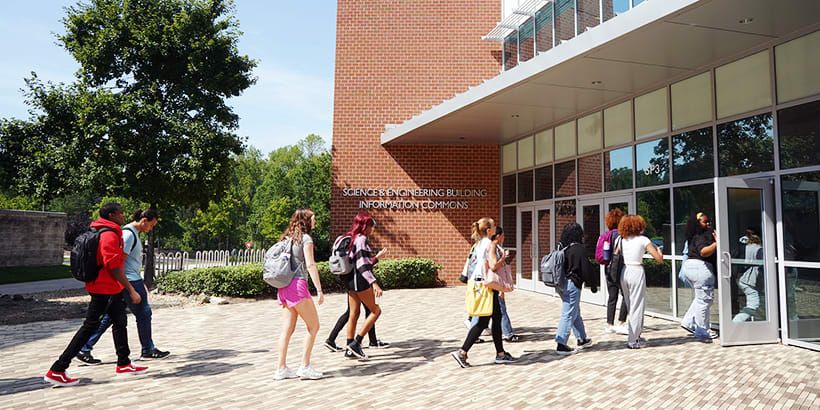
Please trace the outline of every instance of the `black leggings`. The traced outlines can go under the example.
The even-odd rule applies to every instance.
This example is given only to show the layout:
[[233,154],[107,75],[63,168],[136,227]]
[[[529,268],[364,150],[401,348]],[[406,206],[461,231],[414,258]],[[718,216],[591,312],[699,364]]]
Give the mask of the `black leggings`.
[[[623,298],[623,291],[619,283],[612,279],[608,271],[605,276],[606,278],[608,292],[607,311],[607,324],[612,325],[614,324],[615,311],[617,306],[619,293]],[[622,300],[619,316],[619,322],[625,322],[628,314],[628,308],[624,297]],[[610,270],[608,266],[606,270]]]
[[493,290],[493,311],[492,316],[485,316],[479,317],[478,323],[469,330],[466,338],[462,346],[462,351],[467,352],[478,339],[483,330],[486,329],[492,318],[492,323],[491,330],[493,342],[497,353],[504,353],[501,325],[502,316],[499,301],[499,296],[498,291]]
[[[348,302],[348,307],[346,311],[340,316],[336,323],[336,324],[330,333],[327,340],[331,341],[335,343],[335,341],[342,329],[347,325],[349,319],[350,309]],[[373,345],[377,343],[377,338],[376,336],[375,323],[368,332],[368,336],[370,344]],[[365,313],[364,317],[366,318],[371,312],[366,305],[362,304]]]

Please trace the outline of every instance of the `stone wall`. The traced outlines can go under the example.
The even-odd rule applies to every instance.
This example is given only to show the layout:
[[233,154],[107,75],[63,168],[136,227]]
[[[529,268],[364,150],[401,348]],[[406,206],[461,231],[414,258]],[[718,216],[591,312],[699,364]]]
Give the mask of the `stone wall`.
[[0,248],[0,267],[33,266],[48,266],[59,265],[63,263],[64,238],[66,226],[66,217],[65,213],[6,210],[0,210],[0,237],[2,241]]

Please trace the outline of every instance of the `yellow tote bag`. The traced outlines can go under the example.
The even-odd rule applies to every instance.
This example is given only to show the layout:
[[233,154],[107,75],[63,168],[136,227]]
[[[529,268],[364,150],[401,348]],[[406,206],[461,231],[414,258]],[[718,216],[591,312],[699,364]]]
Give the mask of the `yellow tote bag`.
[[466,310],[469,316],[491,316],[493,312],[493,294],[491,289],[483,285],[483,283],[470,279],[467,284],[466,299]]

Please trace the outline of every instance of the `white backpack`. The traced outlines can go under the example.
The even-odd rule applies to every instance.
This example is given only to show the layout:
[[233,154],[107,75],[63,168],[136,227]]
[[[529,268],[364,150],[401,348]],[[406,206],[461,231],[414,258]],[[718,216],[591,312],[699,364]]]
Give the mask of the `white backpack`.
[[331,255],[329,259],[329,269],[332,274],[339,275],[345,275],[351,272],[352,268],[352,262],[348,252],[349,245],[352,240],[351,236],[347,235],[342,235],[336,239],[331,250]]
[[263,280],[275,288],[283,288],[288,286],[291,282],[296,272],[292,264],[292,253],[293,243],[292,238],[288,237],[273,245],[265,254],[263,268]]

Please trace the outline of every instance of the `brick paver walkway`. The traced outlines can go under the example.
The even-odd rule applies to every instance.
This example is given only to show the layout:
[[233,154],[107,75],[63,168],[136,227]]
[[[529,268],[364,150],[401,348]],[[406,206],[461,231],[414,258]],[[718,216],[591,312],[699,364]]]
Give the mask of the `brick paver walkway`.
[[[83,379],[79,387],[51,389],[41,382],[42,374],[65,346],[81,321],[73,320],[0,327],[0,408],[86,408],[93,406],[112,408],[423,408],[697,408],[712,407],[789,408],[820,408],[820,352],[778,345],[721,348],[718,344],[704,345],[686,337],[676,323],[648,318],[644,335],[651,345],[643,350],[625,350],[624,336],[603,334],[604,309],[583,304],[582,309],[588,329],[596,344],[593,348],[565,358],[552,354],[554,330],[560,308],[557,299],[521,291],[509,295],[508,307],[513,323],[524,341],[505,346],[520,362],[507,365],[490,364],[494,353],[489,338],[469,352],[473,368],[461,369],[448,354],[459,347],[464,337],[463,288],[387,291],[381,301],[385,312],[378,324],[380,338],[394,342],[391,349],[370,351],[370,362],[349,361],[317,344],[314,350],[314,365],[328,376],[323,381],[272,381],[280,322],[280,311],[273,301],[229,305],[157,310],[154,314],[154,334],[159,347],[173,351],[171,358],[152,363],[149,375],[115,378],[112,341],[107,334],[94,352],[108,363],[94,368],[73,363],[69,374]],[[345,306],[342,295],[330,295],[319,311],[323,326],[319,336],[325,336]],[[298,367],[305,328],[300,324],[291,347],[290,367]],[[132,350],[139,350],[135,324],[129,323]]]

